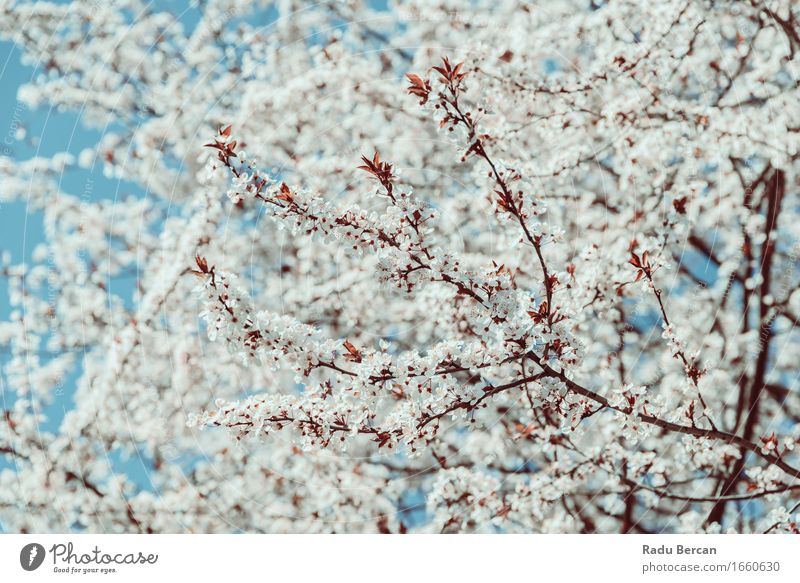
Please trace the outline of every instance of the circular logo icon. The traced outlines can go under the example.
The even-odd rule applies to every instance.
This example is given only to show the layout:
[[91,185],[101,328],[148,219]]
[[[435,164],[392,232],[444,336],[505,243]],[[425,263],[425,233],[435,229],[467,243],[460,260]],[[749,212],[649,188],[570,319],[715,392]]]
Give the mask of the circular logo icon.
[[20,553],[20,563],[23,569],[27,571],[33,571],[40,567],[44,560],[46,552],[43,546],[37,543],[30,543],[23,547]]

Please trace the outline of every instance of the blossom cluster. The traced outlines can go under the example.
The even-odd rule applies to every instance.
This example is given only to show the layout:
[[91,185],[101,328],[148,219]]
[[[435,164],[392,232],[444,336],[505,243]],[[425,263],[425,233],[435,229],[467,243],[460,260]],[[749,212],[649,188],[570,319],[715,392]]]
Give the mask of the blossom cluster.
[[[194,23],[139,0],[110,3],[0,2],[0,36],[17,44],[25,62],[42,70],[18,91],[27,106],[81,111],[83,122],[103,131],[94,147],[24,160],[0,155],[0,203],[23,204],[43,225],[44,239],[24,261],[4,253],[0,265],[10,305],[0,324],[4,402],[0,425],[0,520],[5,531],[210,532],[798,532],[796,497],[800,487],[800,397],[797,376],[800,311],[798,75],[800,68],[800,7],[796,2],[746,3],[557,0],[542,6],[502,1],[411,0],[384,10],[372,2],[204,1]],[[117,198],[97,184],[82,193],[65,192],[63,176],[97,169],[108,179],[138,184],[148,195]],[[122,466],[133,459],[147,468],[147,485]]]

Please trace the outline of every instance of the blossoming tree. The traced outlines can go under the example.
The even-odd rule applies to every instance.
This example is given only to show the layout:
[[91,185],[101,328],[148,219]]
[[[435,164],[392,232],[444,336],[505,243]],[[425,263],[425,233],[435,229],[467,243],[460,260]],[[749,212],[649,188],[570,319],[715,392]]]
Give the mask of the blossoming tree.
[[[179,17],[136,0],[108,3],[0,3],[0,29],[41,73],[19,91],[26,104],[81,110],[84,122],[103,128],[103,138],[90,151],[24,160],[0,158],[2,200],[23,200],[43,218],[46,239],[26,265],[4,264],[13,312],[0,327],[0,341],[7,351],[0,450],[9,463],[0,475],[0,519],[6,531],[213,532],[796,532],[800,483],[798,374],[800,299],[798,186],[800,5],[791,2],[625,1],[412,0],[378,10],[371,2],[258,2],[207,0]],[[141,184],[148,194],[110,202],[61,191],[61,173],[98,166],[109,176]],[[150,467],[148,489],[110,462],[117,453],[139,455]],[[55,430],[42,429],[54,404],[65,411]],[[133,277],[133,290],[115,283]]]

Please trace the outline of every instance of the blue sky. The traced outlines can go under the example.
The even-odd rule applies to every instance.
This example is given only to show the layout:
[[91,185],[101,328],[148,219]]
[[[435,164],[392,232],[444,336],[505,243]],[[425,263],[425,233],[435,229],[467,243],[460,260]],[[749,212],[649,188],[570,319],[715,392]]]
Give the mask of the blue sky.
[[[40,73],[35,67],[22,64],[21,52],[12,42],[2,41],[0,47],[0,155],[18,160],[25,160],[38,156],[48,157],[60,152],[69,152],[76,156],[84,149],[97,143],[101,136],[100,131],[82,125],[79,112],[62,111],[46,106],[33,110],[17,99],[19,88]],[[44,240],[42,212],[28,208],[25,200],[0,204],[0,251],[10,251],[12,264],[30,260],[33,249]],[[90,190],[86,188],[87,182],[92,181],[91,195],[94,199],[105,198],[113,199],[131,194],[143,194],[137,186],[119,180],[106,178],[99,168],[92,170],[70,169],[60,177],[60,191],[79,195]],[[63,416],[64,407],[71,405],[71,397],[79,371],[75,371],[65,382],[65,397],[48,409],[50,419],[43,429],[56,430]],[[119,455],[113,454],[111,458],[113,463],[125,471],[144,488],[148,485],[146,471],[137,459],[123,463]],[[7,281],[0,277],[0,319],[6,320],[10,312]],[[5,408],[14,402],[15,396],[8,386],[4,372],[0,372],[0,400]],[[0,457],[0,469],[14,466],[11,460]],[[5,365],[8,359],[7,351],[0,350],[0,365]],[[0,190],[4,186],[0,176]]]

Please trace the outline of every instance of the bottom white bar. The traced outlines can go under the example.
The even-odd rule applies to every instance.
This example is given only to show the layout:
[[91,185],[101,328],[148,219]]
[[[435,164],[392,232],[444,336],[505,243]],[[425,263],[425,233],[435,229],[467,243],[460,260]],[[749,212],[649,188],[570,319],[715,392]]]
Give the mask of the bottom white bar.
[[658,580],[715,581],[800,581],[800,540],[791,536],[705,535],[481,535],[459,536],[413,535],[409,536],[351,535],[327,536],[301,535],[0,535],[0,581],[35,581],[97,579],[117,582],[134,581],[155,577],[160,581],[191,577],[203,582],[218,578],[231,581],[243,577],[257,577],[259,581],[292,581],[332,583],[376,580],[381,583],[443,580],[460,582],[509,580],[515,582],[557,578],[568,581],[593,580],[634,581]]

